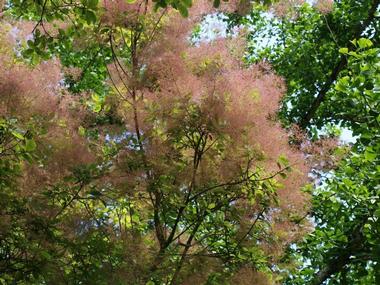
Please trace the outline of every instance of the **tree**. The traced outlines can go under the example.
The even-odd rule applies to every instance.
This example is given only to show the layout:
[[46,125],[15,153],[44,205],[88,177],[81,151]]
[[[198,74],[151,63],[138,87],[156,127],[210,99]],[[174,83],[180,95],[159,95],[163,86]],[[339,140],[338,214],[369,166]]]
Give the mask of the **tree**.
[[[332,3],[321,1],[313,6],[297,3],[293,6],[283,2],[275,10],[277,17],[268,19],[261,11],[253,11],[250,17],[239,17],[231,16],[231,25],[243,24],[249,27],[252,32],[248,36],[251,41],[250,53],[246,58],[251,62],[264,59],[269,61],[277,72],[285,77],[288,88],[280,115],[285,126],[295,122],[308,129],[312,138],[318,137],[321,130],[327,126],[336,125],[350,129],[358,139],[352,147],[352,155],[348,156],[331,171],[325,172],[322,186],[310,190],[313,206],[310,212],[310,216],[316,224],[316,228],[302,243],[293,245],[290,250],[299,258],[301,271],[293,271],[289,284],[373,284],[378,283],[377,253],[379,241],[373,238],[376,234],[377,217],[375,213],[378,208],[377,196],[378,170],[377,150],[379,125],[377,121],[379,111],[377,90],[378,84],[377,64],[379,51],[372,45],[378,43],[378,1],[353,2],[349,1],[339,1]],[[261,37],[272,39],[268,47],[263,48],[260,42]]]
[[[350,41],[364,37],[377,43],[379,39],[378,28],[379,22],[376,16],[379,6],[379,1],[337,1],[326,10],[318,11],[318,5],[313,7],[308,4],[304,4],[286,9],[278,9],[289,14],[283,13],[273,20],[264,19],[256,10],[250,18],[244,18],[239,21],[246,25],[250,25],[255,28],[251,38],[250,62],[264,59],[269,61],[277,72],[286,79],[287,87],[287,94],[284,98],[281,113],[284,122],[300,124],[304,128],[312,126],[319,128],[328,123],[333,122],[337,124],[341,121],[349,122],[353,119],[346,113],[344,118],[341,113],[329,107],[334,106],[330,98],[334,96],[334,84],[347,70],[347,64],[346,55],[339,53],[339,48],[346,48],[350,51],[356,48]],[[272,48],[260,47],[256,40],[262,37],[272,37],[275,43]]]
[[[352,149],[353,153],[347,158],[342,161],[340,166],[326,182],[313,193],[313,216],[318,224],[315,230],[299,247],[305,260],[310,260],[311,265],[303,268],[301,274],[297,276],[299,284],[304,284],[307,279],[313,284],[333,284],[337,282],[343,284],[375,284],[379,282],[378,252],[380,243],[378,239],[379,223],[379,201],[378,197],[379,173],[379,117],[378,94],[379,74],[378,59],[379,49],[373,48],[371,40],[362,38],[352,43],[358,49],[349,52],[345,47],[340,51],[348,57],[348,75],[343,77],[335,84],[336,95],[330,99],[340,106],[339,112],[344,115],[356,116],[355,123],[351,125],[355,134],[359,137]],[[294,279],[288,284],[295,284]]]
[[[47,1],[43,3],[13,2],[9,13],[38,21],[33,28],[33,40],[29,40],[21,53],[32,65],[50,66],[54,61],[43,62],[56,54],[64,66],[66,81],[58,90],[46,88],[54,94],[38,94],[22,89],[16,90],[15,96],[33,96],[36,107],[46,108],[46,103],[51,101],[55,107],[46,116],[35,121],[45,126],[34,134],[36,142],[35,156],[29,163],[20,161],[26,181],[20,185],[14,175],[11,193],[21,193],[27,189],[26,185],[34,185],[23,200],[20,224],[5,234],[7,242],[2,244],[4,281],[35,283],[46,282],[77,284],[82,282],[94,284],[140,283],[175,284],[197,278],[200,282],[219,283],[229,279],[240,270],[251,272],[252,278],[273,279],[281,275],[271,270],[279,263],[284,245],[300,237],[307,228],[299,225],[296,218],[305,215],[307,196],[298,190],[306,181],[307,168],[300,152],[288,144],[288,136],[274,120],[273,114],[284,91],[282,80],[271,72],[270,67],[260,64],[246,68],[241,61],[241,49],[227,40],[200,47],[193,47],[186,38],[202,13],[214,10],[208,3],[199,2],[191,10],[191,16],[185,19],[169,8],[154,12],[154,6],[146,2],[127,3],[120,1],[97,3],[71,3]],[[19,235],[24,237],[22,244],[13,244]],[[41,67],[39,72],[33,71],[36,76],[46,76]],[[62,80],[59,76],[52,79],[50,86]],[[22,114],[21,109],[15,108],[15,114]],[[84,44],[82,36],[92,41]],[[200,268],[201,261],[208,266]],[[19,73],[18,78],[27,77]]]
[[[45,62],[31,68],[22,63],[19,58],[12,57],[14,38],[6,38],[8,25],[4,24],[1,28],[1,82],[0,86],[1,100],[0,107],[1,121],[0,134],[1,178],[0,182],[1,198],[0,269],[2,273],[0,279],[3,284],[41,284],[41,282],[59,282],[61,272],[66,272],[65,282],[74,283],[79,281],[85,282],[91,279],[106,280],[107,278],[99,264],[109,265],[111,259],[118,259],[117,255],[109,257],[110,244],[101,228],[97,232],[86,230],[86,223],[92,224],[95,220],[90,217],[85,207],[73,207],[73,200],[91,201],[89,181],[101,172],[101,168],[97,167],[96,159],[85,140],[78,133],[78,125],[81,120],[80,110],[59,83],[60,77],[60,67],[56,61]],[[18,29],[19,34],[23,36],[23,29]]]
[[[319,130],[327,124],[337,124],[349,128],[358,139],[352,147],[352,154],[344,159],[335,170],[329,173],[321,186],[311,190],[313,205],[310,214],[316,224],[315,230],[301,243],[293,246],[292,252],[299,257],[301,271],[292,273],[288,284],[373,284],[378,282],[377,254],[379,242],[375,237],[377,232],[378,188],[378,132],[379,128],[378,117],[379,113],[378,98],[378,49],[373,47],[373,42],[378,43],[377,19],[378,2],[363,2],[359,8],[354,3],[338,2],[328,11],[321,14],[315,9],[307,5],[295,9],[298,19],[284,17],[273,24],[280,30],[276,31],[280,45],[272,50],[268,49],[261,54],[255,53],[254,58],[266,57],[280,74],[284,75],[288,83],[288,95],[285,99],[282,114],[285,123],[297,121],[312,131]],[[367,35],[371,40],[359,37]],[[343,28],[348,32],[342,33]],[[294,46],[301,47],[294,50]]]
[[[0,88],[0,179],[1,195],[0,270],[2,283],[29,284],[278,284],[375,284],[379,278],[378,202],[379,104],[379,49],[374,47],[378,41],[378,1],[320,1],[313,6],[297,1],[281,1],[271,7],[276,16],[262,14],[268,8],[245,1],[228,2],[186,1],[65,1],[48,0],[44,1],[10,1],[2,9]],[[196,46],[190,40],[205,15],[222,12],[228,15],[230,36]],[[349,128],[358,139],[347,155],[348,146],[339,146],[335,133],[339,126]],[[319,174],[316,186],[305,186],[309,172]],[[262,50],[263,32],[275,44]],[[323,128],[328,129],[327,135],[320,135]],[[290,132],[283,130],[277,118]]]

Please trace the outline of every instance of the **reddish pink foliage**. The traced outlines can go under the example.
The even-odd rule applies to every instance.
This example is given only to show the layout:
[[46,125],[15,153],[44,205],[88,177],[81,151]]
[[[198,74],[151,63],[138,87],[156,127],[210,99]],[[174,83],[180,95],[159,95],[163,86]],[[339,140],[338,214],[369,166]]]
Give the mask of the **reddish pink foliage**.
[[297,18],[298,16],[296,9],[306,1],[303,0],[282,0],[272,5],[272,8],[275,15],[282,18]]
[[324,14],[328,14],[333,11],[334,5],[334,1],[332,0],[318,0],[315,4],[314,6],[320,13]]
[[[71,168],[76,165],[93,161],[94,157],[90,152],[84,139],[79,136],[77,131],[82,119],[81,110],[73,107],[73,99],[61,86],[62,79],[61,66],[57,60],[44,61],[34,67],[28,66],[24,63],[15,61],[13,53],[13,48],[16,40],[25,40],[25,36],[29,33],[31,26],[29,22],[24,25],[20,24],[17,35],[0,38],[0,47],[4,51],[0,58],[0,117],[7,118],[17,118],[17,124],[21,129],[28,130],[33,134],[38,146],[37,151],[42,158],[40,165],[32,164],[26,164],[22,183],[25,187],[24,195],[29,195],[44,185],[50,185],[68,175]],[[3,26],[4,35],[8,35]]]
[[[204,186],[215,181],[219,184],[227,183],[241,176],[243,170],[253,173],[259,173],[262,180],[274,175],[281,185],[277,193],[279,205],[272,203],[265,217],[270,223],[274,241],[262,241],[260,248],[271,256],[271,261],[276,262],[285,245],[299,238],[306,229],[299,226],[291,216],[304,216],[307,197],[299,190],[307,181],[308,166],[305,161],[303,152],[289,145],[288,135],[274,119],[281,98],[285,91],[285,85],[282,78],[276,75],[268,64],[262,63],[247,67],[241,62],[244,43],[244,38],[225,39],[195,47],[189,45],[188,37],[192,28],[201,18],[204,13],[214,11],[210,2],[201,0],[195,3],[191,9],[189,18],[183,18],[171,9],[168,13],[168,17],[156,33],[148,34],[147,40],[136,48],[136,65],[132,71],[127,64],[113,62],[109,67],[116,100],[109,102],[123,121],[126,131],[130,134],[142,134],[144,138],[143,153],[127,147],[120,152],[113,163],[110,175],[100,181],[117,187],[119,195],[127,194],[137,200],[136,204],[150,205],[147,174],[144,169],[132,165],[137,161],[147,167],[157,178],[161,175],[174,176],[176,181],[167,186],[173,195],[182,191],[181,186],[193,184]],[[83,108],[78,108],[75,100],[58,86],[61,76],[59,63],[55,61],[43,62],[33,70],[20,64],[14,64],[5,56],[0,59],[0,115],[7,116],[17,115],[26,126],[32,116],[41,116],[46,132],[41,132],[37,138],[42,165],[27,166],[22,181],[25,196],[37,195],[41,185],[49,185],[59,181],[68,174],[71,168],[80,164],[93,162],[95,157],[86,140],[78,135],[77,130],[85,116]],[[145,12],[145,6],[140,2],[129,4],[120,0],[103,0],[104,12],[101,25],[117,27],[133,27]],[[234,205],[242,214],[240,227],[243,234],[261,209],[257,202],[240,199]],[[207,143],[193,182],[190,174],[193,170],[195,153],[191,138],[203,134]],[[249,269],[242,269],[247,278],[233,277],[233,282],[266,282],[265,276]],[[285,179],[275,175],[284,170],[279,168],[277,161],[280,155],[286,156],[293,170]],[[83,213],[67,221],[67,234],[70,234],[70,226],[75,227],[88,217]],[[224,9],[244,12],[246,2],[232,1]],[[70,69],[65,71],[79,77],[80,70]],[[160,14],[148,15],[154,23]],[[84,99],[90,94],[83,94]],[[144,209],[142,216],[148,211]]]
[[139,0],[133,3],[129,3],[123,0],[103,0],[101,5],[102,5],[104,11],[101,19],[102,23],[110,26],[114,26],[127,27],[134,25],[138,19],[139,14],[142,14],[143,12],[145,1]]
[[[235,39],[230,40],[224,39],[196,47],[189,45],[188,38],[193,25],[199,21],[207,3],[200,1],[191,8],[190,17],[185,19],[174,13],[169,13],[168,25],[164,25],[154,41],[148,44],[148,48],[141,49],[139,55],[140,65],[146,67],[144,81],[136,89],[136,103],[132,103],[132,98],[126,91],[122,95],[123,103],[120,107],[119,111],[130,131],[134,133],[134,121],[131,107],[136,106],[140,128],[150,143],[145,149],[149,165],[159,174],[176,173],[178,180],[185,185],[189,182],[192,165],[191,160],[194,154],[190,149],[185,151],[177,149],[173,143],[172,134],[189,127],[188,114],[192,108],[198,108],[201,115],[199,124],[207,131],[209,148],[202,159],[196,181],[199,185],[206,184],[212,179],[221,183],[230,181],[247,166],[247,156],[252,158],[249,168],[253,171],[263,167],[268,175],[279,171],[277,160],[282,155],[287,157],[293,170],[286,178],[277,178],[282,185],[278,191],[280,205],[274,208],[270,215],[273,234],[278,237],[278,243],[264,246],[268,250],[280,254],[284,245],[298,238],[305,230],[292,221],[292,216],[303,216],[307,210],[306,206],[307,198],[299,189],[307,182],[308,169],[302,152],[290,146],[288,142],[288,135],[274,119],[281,98],[285,91],[285,86],[282,78],[274,74],[269,65],[262,63],[246,68],[241,61],[241,54],[237,54],[233,48]],[[116,85],[122,88],[122,81],[128,85],[135,84],[130,75],[120,74],[115,66],[109,66]],[[172,163],[178,155],[189,161],[188,167],[181,170]],[[224,144],[222,154],[216,147],[219,143]],[[255,211],[259,210],[251,205],[250,210]]]
[[336,167],[338,163],[346,154],[346,150],[342,148],[340,152],[335,151],[340,147],[339,143],[339,139],[336,137],[325,136],[313,142],[308,139],[306,134],[297,126],[293,126],[291,130],[291,138],[295,146],[303,152],[308,163],[314,170],[323,170],[327,171],[332,169]]

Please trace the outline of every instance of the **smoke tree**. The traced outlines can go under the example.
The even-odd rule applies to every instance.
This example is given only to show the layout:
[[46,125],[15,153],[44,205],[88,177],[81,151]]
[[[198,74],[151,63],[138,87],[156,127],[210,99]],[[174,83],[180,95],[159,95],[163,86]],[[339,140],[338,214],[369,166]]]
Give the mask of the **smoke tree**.
[[[288,144],[288,136],[274,119],[278,103],[285,90],[283,81],[263,63],[247,67],[242,61],[244,42],[243,37],[221,40],[194,48],[189,41],[189,35],[204,13],[210,13],[214,9],[210,3],[200,1],[194,4],[189,17],[184,18],[168,7],[157,11],[152,3],[113,1],[82,3],[85,10],[78,11],[75,3],[68,4],[45,1],[42,7],[37,4],[21,11],[23,3],[14,2],[10,11],[38,21],[36,25],[21,21],[21,30],[33,31],[33,37],[22,50],[22,55],[34,65],[33,70],[21,62],[13,65],[2,81],[3,101],[15,104],[14,108],[5,105],[2,116],[17,123],[20,133],[4,130],[4,148],[9,144],[6,132],[25,142],[20,142],[33,155],[26,162],[16,151],[10,160],[19,165],[20,180],[10,176],[9,199],[14,196],[21,210],[17,214],[8,209],[2,215],[11,217],[2,236],[2,280],[33,283],[46,282],[113,284],[137,283],[224,282],[243,270],[252,280],[259,278],[268,283],[281,273],[278,269],[285,245],[299,238],[309,227],[299,225],[298,218],[305,214],[307,197],[299,189],[306,181],[307,167],[300,151]],[[57,60],[47,60],[55,52],[65,66],[60,68]],[[89,78],[87,67],[100,74]],[[89,59],[84,59],[84,51],[93,50]],[[25,72],[32,73],[34,77],[25,82]],[[51,67],[61,69],[65,74],[52,72]],[[233,10],[237,2],[221,9]],[[180,6],[176,6],[183,16],[188,14]]]
[[[205,284],[376,284],[378,277],[378,117],[378,49],[374,47],[378,37],[378,1],[318,1],[313,7],[300,1],[281,1],[270,6],[272,24],[263,15],[270,2],[230,1],[153,1],[97,0],[67,1],[63,0],[25,1],[12,0],[2,4],[0,35],[0,281],[4,284]],[[193,41],[205,16],[223,12],[228,27],[227,36],[209,42]],[[349,127],[359,138],[351,150],[337,141],[333,124]],[[260,28],[268,31],[274,46],[261,50]],[[308,177],[316,174],[319,185],[308,185]],[[323,136],[318,133],[324,125],[334,131]]]

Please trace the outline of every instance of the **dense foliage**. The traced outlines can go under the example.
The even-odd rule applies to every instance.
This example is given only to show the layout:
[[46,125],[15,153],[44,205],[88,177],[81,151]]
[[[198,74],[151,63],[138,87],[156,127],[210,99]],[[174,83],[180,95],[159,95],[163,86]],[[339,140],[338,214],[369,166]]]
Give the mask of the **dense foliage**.
[[[352,131],[355,138],[350,154],[337,165],[334,171],[323,171],[319,186],[310,190],[312,197],[312,207],[310,214],[316,226],[314,230],[302,243],[292,246],[290,251],[300,259],[299,270],[291,272],[287,284],[377,284],[379,280],[378,253],[380,241],[376,238],[379,228],[378,220],[379,204],[379,111],[379,49],[375,47],[379,41],[379,1],[321,1],[312,7],[308,5],[283,6],[274,10],[280,17],[270,23],[267,17],[260,11],[254,13],[248,18],[237,18],[239,22],[255,28],[249,35],[251,42],[247,61],[253,62],[264,59],[269,61],[278,73],[286,78],[288,95],[284,97],[280,114],[285,124],[298,123],[301,127],[308,128],[311,137],[315,138],[333,126],[345,127]],[[274,38],[267,47],[259,44],[260,37]],[[236,25],[236,18],[232,17],[232,23]]]
[[[312,5],[298,1],[263,2],[237,1],[188,1],[60,0],[26,1],[10,0],[0,6],[0,284],[376,284],[380,282],[380,188],[380,105],[379,0],[339,1],[320,0]],[[227,35],[211,41],[202,40],[205,15],[220,15],[228,27]],[[338,140],[341,127],[351,130],[355,139],[349,146]]]

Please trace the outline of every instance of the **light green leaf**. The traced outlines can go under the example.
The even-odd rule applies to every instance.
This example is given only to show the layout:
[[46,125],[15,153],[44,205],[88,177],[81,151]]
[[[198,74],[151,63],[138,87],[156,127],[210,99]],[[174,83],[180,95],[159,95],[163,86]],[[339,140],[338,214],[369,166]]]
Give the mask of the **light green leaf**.
[[25,145],[25,150],[31,152],[29,151],[34,151],[36,148],[36,144],[34,140],[32,139],[27,139]]
[[11,132],[13,136],[21,140],[25,139],[24,138],[24,137],[21,133],[14,131]]
[[364,38],[360,38],[358,41],[358,45],[360,48],[364,48],[371,47],[373,44],[371,40]]
[[102,107],[101,103],[100,102],[96,102],[98,103],[94,104],[93,109],[94,112],[97,113],[101,111]]
[[86,131],[84,127],[80,126],[79,125],[78,131],[81,136],[85,136]]

